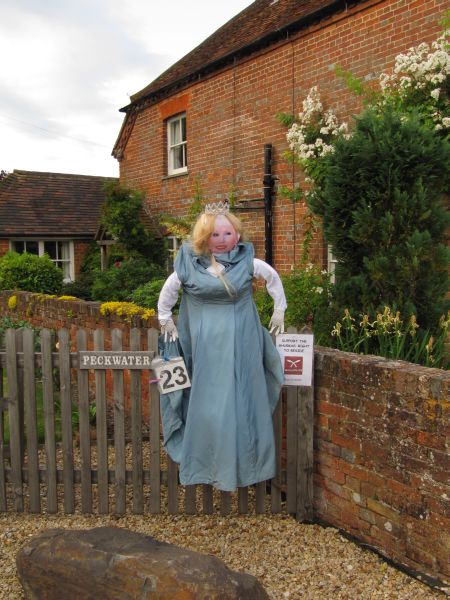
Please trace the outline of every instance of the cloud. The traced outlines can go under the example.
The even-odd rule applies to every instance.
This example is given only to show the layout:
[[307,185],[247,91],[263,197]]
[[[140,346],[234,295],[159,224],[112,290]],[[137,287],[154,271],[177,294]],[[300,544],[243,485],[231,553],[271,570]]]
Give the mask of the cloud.
[[0,0],[0,54],[2,58],[0,89],[0,168],[25,168],[24,163],[35,163],[35,170],[53,170],[52,161],[59,165],[66,161],[65,173],[71,171],[69,156],[73,166],[73,171],[91,173],[97,168],[101,171],[93,174],[118,174],[117,163],[111,162],[110,153],[124,117],[118,110],[128,104],[130,96],[147,85],[167,68],[250,2],[243,0],[229,0],[225,5],[207,0],[194,0],[188,3],[182,0],[64,0]]

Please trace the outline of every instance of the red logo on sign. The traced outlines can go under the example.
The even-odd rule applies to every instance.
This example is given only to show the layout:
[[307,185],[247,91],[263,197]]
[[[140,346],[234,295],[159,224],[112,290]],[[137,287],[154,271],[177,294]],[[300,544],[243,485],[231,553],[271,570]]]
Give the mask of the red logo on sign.
[[284,373],[286,374],[299,375],[303,375],[303,357],[295,356],[284,356]]

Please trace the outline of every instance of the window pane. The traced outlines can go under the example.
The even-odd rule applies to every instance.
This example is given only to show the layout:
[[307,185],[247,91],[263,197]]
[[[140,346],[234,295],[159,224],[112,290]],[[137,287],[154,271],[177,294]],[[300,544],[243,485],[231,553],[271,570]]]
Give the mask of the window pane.
[[44,244],[44,253],[48,254],[49,256],[52,260],[56,260],[58,258],[57,251],[57,243],[53,241],[45,241]]
[[25,244],[25,251],[28,253],[32,254],[39,255],[39,245],[37,241],[26,241]]
[[14,241],[12,245],[13,250],[18,253],[23,253],[25,250],[25,242],[23,241]]
[[66,260],[70,260],[70,246],[68,242],[58,242],[58,257],[61,259]]
[[183,158],[183,146],[178,146],[172,149],[173,163],[173,169],[179,169],[183,167],[184,167]]
[[182,141],[186,141],[186,118],[184,117],[181,118],[182,136]]
[[62,267],[64,280],[70,280],[70,263],[68,262],[65,262],[61,263],[61,265]]
[[180,143],[181,139],[180,138],[180,123],[177,119],[176,121],[172,121],[170,125],[170,145],[172,145]]

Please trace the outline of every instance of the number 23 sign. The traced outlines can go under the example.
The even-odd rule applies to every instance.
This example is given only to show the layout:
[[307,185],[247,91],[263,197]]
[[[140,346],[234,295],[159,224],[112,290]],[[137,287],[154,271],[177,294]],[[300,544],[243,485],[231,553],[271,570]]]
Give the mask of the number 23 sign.
[[191,386],[190,380],[184,360],[182,357],[175,357],[167,361],[161,358],[157,358],[152,361],[152,368],[158,381],[158,388],[161,394],[165,394],[187,388]]

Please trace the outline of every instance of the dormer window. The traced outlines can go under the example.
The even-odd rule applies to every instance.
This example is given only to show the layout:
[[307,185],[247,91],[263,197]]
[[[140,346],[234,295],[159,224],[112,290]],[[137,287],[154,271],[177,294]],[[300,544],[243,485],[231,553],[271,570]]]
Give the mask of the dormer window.
[[186,114],[183,113],[171,118],[167,120],[167,138],[168,160],[168,175],[174,175],[188,172],[187,171],[187,151],[186,128]]

